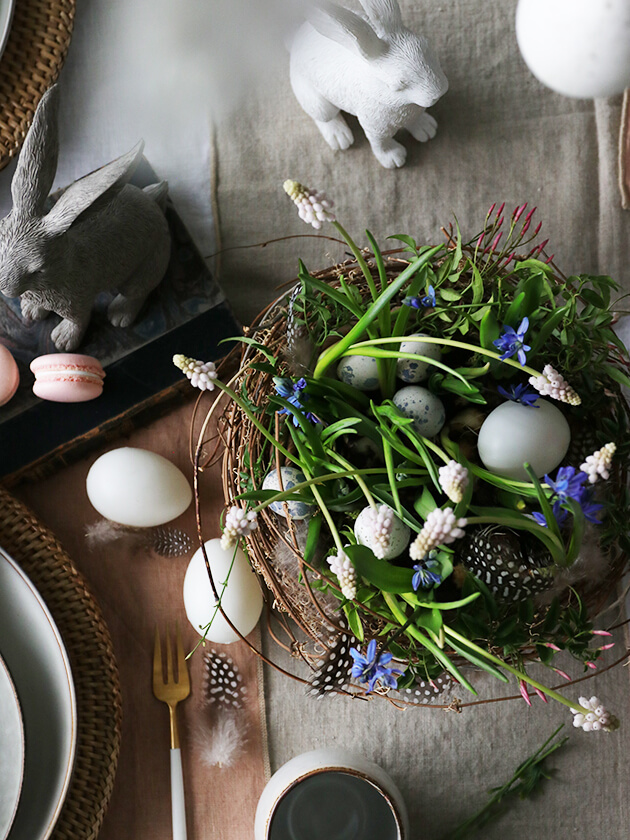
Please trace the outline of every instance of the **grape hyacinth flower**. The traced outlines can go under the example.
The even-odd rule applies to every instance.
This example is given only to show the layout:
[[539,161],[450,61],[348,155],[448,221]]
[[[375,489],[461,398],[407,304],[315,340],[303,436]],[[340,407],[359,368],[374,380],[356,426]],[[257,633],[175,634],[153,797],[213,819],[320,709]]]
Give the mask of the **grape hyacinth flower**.
[[383,503],[377,508],[371,508],[365,512],[366,521],[366,526],[370,532],[369,546],[377,558],[383,559],[389,547],[394,520],[394,514],[393,510]]
[[434,557],[434,552],[432,551],[425,560],[413,566],[414,574],[412,580],[412,586],[415,592],[420,588],[425,589],[429,589],[432,585],[438,586],[442,581],[442,576],[433,570],[441,565]]
[[190,358],[182,354],[177,354],[173,356],[173,364],[181,370],[191,382],[192,385],[202,390],[214,390],[214,381],[217,377],[216,369],[213,362],[204,362]]
[[505,398],[512,401],[520,403],[528,407],[536,408],[540,407],[535,404],[539,398],[540,394],[529,389],[526,383],[521,383],[517,385],[510,385],[507,389],[497,385],[498,392]]
[[323,221],[335,221],[335,216],[332,210],[333,202],[327,199],[324,193],[312,190],[294,180],[289,179],[284,182],[283,187],[285,191],[293,201],[298,209],[299,216],[305,223],[310,224],[317,230],[321,229]]
[[524,316],[517,330],[510,326],[504,326],[504,332],[493,343],[502,353],[499,359],[504,360],[516,355],[520,364],[525,365],[527,360],[526,353],[532,348],[524,343],[525,335],[529,327],[529,319]]
[[572,405],[576,406],[581,404],[581,398],[558,371],[557,371],[550,365],[545,365],[541,376],[530,376],[529,383],[543,396],[549,396],[553,399]]
[[457,539],[464,536],[464,529],[468,521],[464,518],[456,518],[452,508],[448,507],[444,509],[436,508],[429,513],[422,529],[410,547],[409,552],[411,559],[415,561],[420,561],[433,549],[442,544],[451,544]]
[[331,570],[336,576],[339,582],[342,594],[349,600],[355,599],[356,593],[356,586],[357,578],[356,571],[350,560],[343,550],[326,558]]
[[581,728],[585,731],[598,731],[602,730],[608,732],[618,729],[620,724],[618,719],[607,711],[598,698],[594,696],[589,699],[585,697],[580,697],[578,701],[582,711],[571,709],[574,716],[573,721],[574,727]]
[[299,427],[299,423],[298,414],[303,416],[311,422],[316,423],[320,421],[310,412],[306,412],[303,405],[308,399],[308,395],[304,393],[307,386],[306,380],[303,377],[294,383],[288,378],[279,377],[273,376],[275,390],[277,394],[287,400],[294,408],[294,410],[284,407],[279,410],[279,414],[291,415],[294,427]]
[[436,297],[434,287],[429,285],[427,294],[421,297],[419,296],[408,296],[403,299],[403,304],[416,309],[425,308],[434,308],[436,305]]
[[350,653],[354,661],[350,675],[361,683],[366,684],[368,693],[373,690],[377,682],[388,688],[397,688],[397,677],[402,675],[405,671],[389,666],[394,656],[389,652],[385,652],[377,656],[377,641],[373,638],[368,645],[365,655],[355,648],[350,648]]
[[463,500],[465,491],[469,483],[469,477],[468,470],[461,464],[455,460],[450,460],[446,465],[439,468],[438,470],[440,486],[449,499],[455,503],[459,503]]
[[224,529],[221,539],[221,547],[226,550],[235,546],[240,538],[246,536],[258,528],[257,516],[256,511],[248,511],[233,505],[228,511],[225,517]]
[[600,477],[604,479],[608,479],[613,456],[616,450],[616,446],[614,442],[610,442],[587,457],[585,461],[579,468],[588,476],[588,481],[592,484],[596,483]]

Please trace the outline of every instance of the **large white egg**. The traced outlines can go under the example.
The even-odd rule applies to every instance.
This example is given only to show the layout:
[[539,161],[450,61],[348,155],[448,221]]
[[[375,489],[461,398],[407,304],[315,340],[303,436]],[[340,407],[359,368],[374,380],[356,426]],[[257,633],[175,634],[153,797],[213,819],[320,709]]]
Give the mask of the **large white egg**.
[[[221,600],[221,606],[230,620],[243,636],[247,636],[257,624],[263,605],[263,599],[259,583],[243,551],[239,548],[222,549],[221,540],[217,538],[204,543],[217,593]],[[216,606],[202,551],[200,547],[192,557],[184,577],[183,596],[185,609],[189,621],[196,631],[210,641],[220,644],[228,644],[238,640],[239,636],[230,626]],[[210,627],[206,633],[205,628],[210,622]]]
[[[397,376],[406,383],[416,383],[425,380],[429,376],[432,366],[425,362],[408,359],[399,359],[397,362]],[[410,340],[415,338],[419,339],[423,338],[422,334],[414,334],[400,344],[400,351],[406,353],[421,355],[439,361],[441,357],[441,351],[439,345],[425,342],[421,340]]]
[[547,400],[537,399],[536,407],[529,407],[513,401],[506,401],[493,410],[488,416],[481,427],[478,438],[479,457],[487,469],[498,475],[517,480],[530,481],[523,466],[525,462],[529,463],[538,478],[550,472],[561,463],[568,450],[571,436],[568,423],[561,411]]
[[89,470],[86,481],[87,495],[94,508],[104,517],[118,523],[134,527],[149,527],[161,525],[177,517],[187,509],[192,499],[192,492],[189,482],[181,471],[167,459],[151,451],[130,447],[122,447],[110,451],[99,457]]
[[375,390],[379,387],[377,362],[375,358],[367,356],[348,356],[342,358],[339,363],[337,369],[337,375],[341,381],[352,386],[358,390],[367,392]]
[[[388,547],[383,554],[382,559],[391,559],[397,557],[408,546],[410,535],[410,528],[394,514]],[[374,548],[374,544],[372,524],[372,509],[369,505],[361,511],[355,522],[354,531],[358,543],[372,549]]]
[[630,3],[626,0],[519,0],[516,15],[516,37],[523,57],[531,72],[543,83],[558,93],[577,98],[595,98],[606,97],[620,93],[630,85]]
[[393,395],[393,402],[404,415],[414,419],[413,428],[418,434],[424,437],[431,438],[438,434],[444,425],[446,416],[443,404],[439,398],[426,388],[415,385],[411,385],[402,388]]
[[[306,476],[297,468],[290,466],[283,466],[280,470],[283,490],[287,491],[294,487],[295,485],[306,481]],[[314,505],[307,502],[295,501],[287,501],[288,510],[290,515],[293,519],[300,520],[308,518],[313,513]],[[277,470],[273,469],[264,479],[262,489],[267,490],[276,490],[280,492],[281,488]],[[274,513],[284,516],[285,514],[284,501],[277,501],[270,504],[269,507]]]

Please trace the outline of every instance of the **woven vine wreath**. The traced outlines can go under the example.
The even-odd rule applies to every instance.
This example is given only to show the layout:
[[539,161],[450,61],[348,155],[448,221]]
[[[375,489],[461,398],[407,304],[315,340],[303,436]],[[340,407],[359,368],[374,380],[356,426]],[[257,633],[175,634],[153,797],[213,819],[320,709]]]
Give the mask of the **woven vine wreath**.
[[[575,726],[609,730],[618,722],[595,698],[570,699],[526,672],[531,659],[549,667],[551,682],[557,681],[556,653],[566,650],[589,671],[610,643],[592,624],[622,574],[628,549],[626,477],[630,439],[622,385],[629,385],[627,351],[613,331],[616,283],[606,276],[563,276],[536,240],[540,230],[523,204],[510,213],[494,206],[485,217],[482,232],[466,242],[452,225],[442,246],[418,245],[411,237],[397,236],[401,247],[384,255],[368,232],[369,249],[361,250],[335,219],[326,198],[292,181],[284,184],[306,222],[332,224],[354,254],[348,262],[311,274],[301,263],[297,285],[266,311],[242,341],[239,371],[226,383],[213,366],[181,356],[174,359],[197,387],[222,390],[205,422],[214,411],[225,446],[223,474],[227,505],[222,540],[226,552],[245,548],[285,626],[298,625],[291,649],[312,665],[308,681],[314,694],[344,692],[412,702],[432,698],[451,680],[474,694],[470,665],[516,686],[527,703],[535,693],[563,703],[573,710]],[[201,433],[196,464],[206,441]]]

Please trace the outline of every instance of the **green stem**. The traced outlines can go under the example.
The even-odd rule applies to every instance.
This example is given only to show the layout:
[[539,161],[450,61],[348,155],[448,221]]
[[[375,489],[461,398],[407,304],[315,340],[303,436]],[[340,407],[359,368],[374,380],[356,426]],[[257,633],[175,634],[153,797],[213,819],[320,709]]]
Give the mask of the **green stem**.
[[336,546],[339,552],[343,552],[343,544],[330,512],[326,506],[320,493],[315,484],[313,484],[311,490],[327,523]]
[[481,647],[477,645],[448,626],[444,625],[445,634],[457,640],[463,645],[474,651],[478,655],[512,674],[517,680],[526,682],[534,688],[560,703],[576,711],[583,711],[579,704],[572,702],[556,691],[541,683],[531,677],[523,671],[519,671],[518,669]]
[[335,459],[340,465],[346,467],[348,473],[354,477],[357,483],[363,492],[370,507],[376,510],[377,506],[373,496],[363,478],[356,472],[351,472],[352,465],[347,460],[337,453],[333,451],[329,451],[329,455]]

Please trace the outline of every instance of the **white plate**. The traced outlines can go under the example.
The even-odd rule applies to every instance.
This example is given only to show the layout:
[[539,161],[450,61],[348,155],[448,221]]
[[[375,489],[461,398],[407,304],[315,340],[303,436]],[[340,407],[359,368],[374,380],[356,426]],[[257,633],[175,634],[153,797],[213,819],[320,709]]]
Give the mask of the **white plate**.
[[7,554],[0,548],[0,649],[12,676],[20,702],[25,734],[25,762],[22,792],[9,840],[47,840],[52,832],[70,783],[76,745],[76,700],[69,662],[60,634],[42,598],[25,574]]
[[4,662],[0,657],[0,823],[0,840],[5,840],[11,827],[19,801],[23,777],[24,757],[24,735],[20,707],[12,680]]
[[15,3],[15,0],[0,0],[0,57],[3,53],[7,43],[11,27]]

